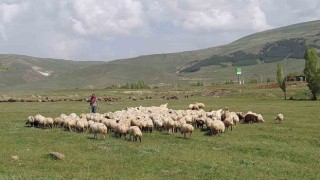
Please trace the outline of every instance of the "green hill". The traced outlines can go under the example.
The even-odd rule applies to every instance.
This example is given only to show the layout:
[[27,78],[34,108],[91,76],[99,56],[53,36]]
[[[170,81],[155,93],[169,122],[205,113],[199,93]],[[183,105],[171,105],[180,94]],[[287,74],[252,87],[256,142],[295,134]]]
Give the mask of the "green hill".
[[284,69],[286,74],[294,72],[301,73],[304,66],[304,62],[303,57],[306,47],[311,46],[320,49],[320,21],[313,21],[265,31],[253,34],[233,42],[227,45],[192,51],[164,54],[146,55],[128,59],[123,59],[107,62],[87,62],[39,58],[17,55],[0,55],[0,64],[11,69],[7,72],[1,72],[0,77],[1,90],[47,89],[56,88],[62,89],[67,88],[102,88],[108,86],[122,84],[142,80],[156,85],[163,84],[171,84],[174,82],[182,84],[200,81],[207,83],[218,83],[225,82],[229,80],[236,80],[235,67],[242,67],[243,75],[245,80],[256,79],[264,81],[275,78],[276,65],[280,60],[284,65]]

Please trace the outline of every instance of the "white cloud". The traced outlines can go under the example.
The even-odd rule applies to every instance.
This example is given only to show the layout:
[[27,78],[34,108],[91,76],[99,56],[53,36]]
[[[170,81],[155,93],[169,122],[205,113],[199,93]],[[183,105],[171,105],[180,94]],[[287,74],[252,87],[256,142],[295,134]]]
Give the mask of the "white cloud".
[[156,53],[173,52],[211,47],[228,43],[249,34],[267,29],[310,20],[320,19],[320,0],[314,0],[195,0],[63,0],[0,0],[0,53],[14,53],[35,56],[87,60],[106,60]]
[[3,24],[4,23],[9,23],[13,21],[15,17],[19,16],[18,15],[23,13],[28,7],[28,2],[22,2],[24,3],[12,4],[0,3],[0,12]]
[[71,17],[73,30],[78,33],[84,35],[90,35],[94,36],[105,35],[109,33],[114,34],[124,34],[128,35],[140,28],[144,26],[142,6],[139,1],[129,0],[119,0],[115,1],[111,0],[106,1],[96,0],[85,0],[81,1],[73,0],[69,1],[69,5],[72,10],[71,13]]
[[3,40],[7,40],[8,39],[5,27],[13,21],[14,21],[14,19],[25,11],[27,10],[29,4],[26,2],[14,4],[9,3],[5,2],[0,2],[0,33]]
[[202,3],[194,0],[188,0],[188,10],[185,14],[186,18],[183,24],[184,27],[191,30],[202,31],[228,30],[244,29],[251,30],[264,30],[272,27],[267,23],[264,12],[261,10],[259,0],[248,0],[240,1],[232,3],[225,1],[220,0],[216,1],[203,1]]
[[252,15],[252,19],[250,22],[252,28],[257,31],[260,31],[272,28],[267,22],[266,20],[266,16],[262,9],[260,7],[260,1],[258,0],[250,0],[250,4],[247,9],[247,15]]
[[206,12],[199,12],[201,11],[196,12],[192,12],[190,13],[188,19],[182,24],[185,28],[193,30],[193,29],[200,30],[200,31],[204,30],[208,31],[218,29],[226,29],[231,26],[235,18],[230,11],[223,11],[216,9],[211,9]]
[[65,59],[73,59],[75,54],[85,46],[87,45],[83,40],[77,39],[71,39],[66,36],[62,34],[58,35],[57,35],[50,39],[48,39],[51,48],[50,56],[53,57],[59,57]]
[[2,38],[2,39],[6,41],[7,40],[7,36],[5,31],[4,24],[3,26],[0,22],[0,34]]

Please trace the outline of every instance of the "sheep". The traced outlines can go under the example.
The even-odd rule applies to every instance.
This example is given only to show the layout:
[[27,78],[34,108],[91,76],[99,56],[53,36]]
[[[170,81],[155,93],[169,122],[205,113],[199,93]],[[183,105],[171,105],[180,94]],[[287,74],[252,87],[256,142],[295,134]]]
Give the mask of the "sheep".
[[221,115],[221,120],[223,121],[227,118],[229,118],[231,114],[227,106],[226,108],[225,106],[224,111]]
[[119,123],[118,123],[115,128],[114,131],[115,136],[118,137],[119,135],[120,139],[123,134],[126,140],[126,135],[128,127],[126,125]]
[[280,124],[284,119],[284,115],[282,114],[276,114],[278,115],[274,118],[275,122],[277,119]]
[[96,123],[92,125],[91,125],[89,129],[89,132],[94,134],[94,139],[97,139],[97,134],[102,134],[104,140],[105,138],[105,134],[107,134],[107,127],[102,123]]
[[230,116],[223,121],[223,122],[225,126],[225,128],[229,129],[228,128],[230,127],[232,132],[233,124],[234,126],[233,120],[231,116]]
[[240,122],[239,116],[234,112],[231,112],[231,117],[235,126]]
[[243,123],[251,123],[258,122],[258,117],[256,115],[249,113],[248,113],[244,116],[244,120]]
[[184,134],[184,138],[186,138],[186,133],[189,133],[190,139],[194,130],[194,127],[190,124],[183,124],[181,128],[181,134]]
[[65,130],[67,130],[71,131],[75,129],[76,127],[76,122],[78,122],[74,119],[70,117],[68,117],[65,119],[64,126]]
[[205,122],[204,118],[195,118],[196,127],[199,128],[201,128],[203,131],[203,126],[205,123]]
[[54,120],[53,124],[54,126],[58,126],[62,127],[64,123],[64,119],[60,117],[56,117]]
[[88,127],[88,123],[86,119],[81,119],[77,121],[76,124],[76,128],[78,132],[82,132],[86,131],[86,130]]
[[90,120],[89,119],[88,124],[89,129],[91,126],[92,125],[96,123],[92,120]]
[[34,126],[37,127],[43,126],[45,117],[39,114],[38,113],[35,117],[34,115]]
[[152,133],[154,125],[151,119],[149,119],[148,121],[147,119],[147,124],[148,132],[151,133]]
[[205,107],[204,103],[197,103],[196,101],[196,105],[197,105],[199,109],[203,109]]
[[189,107],[189,110],[199,110],[200,109],[198,105],[196,104],[191,104],[187,107]]
[[174,126],[175,124],[171,117],[164,117],[163,122],[164,120],[163,125],[165,129],[166,129],[168,134],[172,134],[174,131]]
[[34,117],[32,116],[28,116],[27,120],[26,121],[25,125],[30,125],[32,128],[34,125]]
[[264,123],[265,122],[261,114],[257,114],[258,119],[258,123]]
[[221,133],[225,132],[225,125],[222,121],[218,120],[216,120],[212,121],[209,125],[209,127],[211,131],[212,135],[217,134],[220,136],[220,132]]
[[238,115],[239,121],[243,122],[245,114],[242,112],[236,112],[237,117]]
[[129,134],[129,138],[131,141],[131,136],[132,136],[134,141],[138,141],[137,140],[138,137],[141,144],[141,142],[142,132],[138,126],[132,126],[127,129],[127,134]]
[[53,126],[53,119],[50,117],[48,117],[44,119],[42,126],[45,127],[49,127],[51,130]]

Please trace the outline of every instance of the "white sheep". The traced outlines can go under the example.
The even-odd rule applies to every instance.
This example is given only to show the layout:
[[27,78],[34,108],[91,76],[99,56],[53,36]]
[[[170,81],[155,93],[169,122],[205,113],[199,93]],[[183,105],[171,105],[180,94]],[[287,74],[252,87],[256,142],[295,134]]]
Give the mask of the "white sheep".
[[187,107],[189,107],[189,110],[199,110],[200,109],[198,105],[196,104],[191,104]]
[[42,126],[45,127],[49,127],[51,130],[53,126],[53,122],[54,122],[52,118],[50,117],[48,117],[44,119]]
[[116,137],[120,137],[120,139],[123,134],[126,140],[126,135],[128,128],[129,127],[124,124],[118,123],[117,124],[114,130],[114,133]]
[[34,126],[37,127],[43,126],[45,117],[39,114],[38,113],[35,117],[34,115]]
[[197,103],[196,101],[196,105],[197,105],[199,109],[203,109],[205,107],[204,103]]
[[283,114],[279,114],[274,118],[275,122],[277,119],[280,124],[284,119],[284,115]]
[[231,112],[231,117],[233,121],[233,123],[235,126],[240,122],[239,115],[238,117],[237,113],[233,112]]
[[64,119],[60,117],[56,117],[54,120],[54,121],[53,125],[56,126],[64,127],[63,126],[64,122]]
[[89,132],[94,134],[94,139],[97,139],[97,134],[102,134],[104,140],[105,138],[106,133],[107,135],[107,127],[102,123],[96,123],[92,125],[91,125],[89,129]]
[[32,116],[28,116],[28,117],[25,124],[28,125],[32,126],[30,127],[34,126],[34,117]]
[[136,142],[138,137],[141,144],[141,142],[142,132],[138,126],[132,126],[127,129],[127,133],[129,134],[129,138],[131,141],[131,136],[133,137],[133,141],[134,139]]
[[219,134],[222,133],[225,131],[225,125],[222,121],[218,120],[215,120],[211,122],[209,126],[211,127],[209,127],[213,136],[215,134],[221,135]]
[[76,124],[76,128],[78,132],[83,132],[87,130],[88,126],[88,121],[85,119],[81,119],[77,121]]
[[66,117],[68,118],[65,118],[64,125],[65,130],[69,130],[70,131],[75,130],[76,126],[76,122],[78,122],[76,120],[70,117]]
[[265,121],[262,116],[261,114],[257,114],[258,119],[258,123],[264,123]]
[[188,133],[191,139],[192,134],[194,130],[194,127],[190,124],[183,124],[181,128],[181,134],[184,134],[184,138],[186,138],[186,133]]

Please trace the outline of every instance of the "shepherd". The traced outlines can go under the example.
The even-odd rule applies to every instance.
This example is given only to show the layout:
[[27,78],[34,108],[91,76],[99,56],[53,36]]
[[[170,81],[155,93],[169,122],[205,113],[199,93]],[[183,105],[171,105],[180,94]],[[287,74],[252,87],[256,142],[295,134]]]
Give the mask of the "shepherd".
[[89,105],[90,113],[96,113],[98,106],[98,102],[97,98],[95,94],[92,94],[92,95],[89,102],[90,102],[90,107]]

